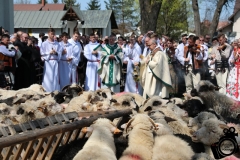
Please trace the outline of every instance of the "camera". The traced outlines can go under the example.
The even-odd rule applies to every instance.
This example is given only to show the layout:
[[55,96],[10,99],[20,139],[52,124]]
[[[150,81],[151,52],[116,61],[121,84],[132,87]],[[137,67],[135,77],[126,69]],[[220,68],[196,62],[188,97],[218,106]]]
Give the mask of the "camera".
[[223,158],[227,156],[229,156],[239,151],[239,149],[235,136],[239,136],[237,135],[239,134],[235,133],[235,128],[233,127],[228,128],[230,129],[224,129],[223,131],[225,135],[224,136],[220,138],[219,142],[217,142],[211,145],[211,149],[215,159],[219,159]]

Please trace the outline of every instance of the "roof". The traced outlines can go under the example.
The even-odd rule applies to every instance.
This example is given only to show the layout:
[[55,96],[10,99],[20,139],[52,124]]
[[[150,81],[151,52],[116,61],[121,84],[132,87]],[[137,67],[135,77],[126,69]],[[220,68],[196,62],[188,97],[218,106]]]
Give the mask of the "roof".
[[66,10],[66,8],[65,4],[45,4],[43,7],[42,4],[14,4],[14,11],[41,11],[39,10],[46,11],[58,11],[56,10],[61,11]]
[[49,28],[51,23],[51,27],[54,28],[61,28],[61,24],[60,26],[61,19],[66,12],[67,11],[14,11],[14,28]]
[[14,4],[14,11],[40,11],[42,7],[42,4]]
[[110,18],[111,22],[112,29],[117,29],[117,26],[115,18],[112,10],[86,10],[84,11],[79,11],[81,12],[83,17],[84,25],[82,25],[82,28],[107,28],[107,26]]
[[82,21],[84,16],[81,12],[79,8],[77,7],[70,7],[65,13],[61,20],[66,20],[71,21],[76,20],[80,20]]
[[237,12],[240,10],[240,1],[238,0],[236,0],[235,3],[234,9],[233,13],[228,19],[232,21]]
[[45,5],[42,9],[42,11],[61,11],[66,10],[65,4],[45,4]]
[[230,24],[232,24],[227,21],[219,21],[217,28],[217,30],[223,29],[224,28],[230,25]]

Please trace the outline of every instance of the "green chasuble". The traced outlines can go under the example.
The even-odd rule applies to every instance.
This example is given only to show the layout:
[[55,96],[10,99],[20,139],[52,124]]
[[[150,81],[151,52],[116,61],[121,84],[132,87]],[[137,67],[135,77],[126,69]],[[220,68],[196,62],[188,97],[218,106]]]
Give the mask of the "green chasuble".
[[[101,55],[101,59],[99,67],[98,72],[101,78],[103,84],[110,87],[113,86],[118,85],[120,82],[122,66],[122,62],[123,56],[122,49],[116,44],[112,45],[106,44],[106,45],[102,47]],[[109,56],[113,54],[115,58],[116,59],[109,59]]]

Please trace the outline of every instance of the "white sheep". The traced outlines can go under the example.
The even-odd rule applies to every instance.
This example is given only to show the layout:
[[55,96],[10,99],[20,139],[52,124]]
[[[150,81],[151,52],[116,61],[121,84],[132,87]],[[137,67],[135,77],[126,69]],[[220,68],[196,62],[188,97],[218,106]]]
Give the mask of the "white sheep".
[[137,158],[137,159],[146,160],[151,160],[152,158],[153,147],[154,141],[153,133],[153,129],[156,129],[156,126],[151,118],[145,114],[137,114],[132,117],[127,124],[125,130],[126,131],[129,129],[127,128],[132,128],[132,129],[129,134],[129,141],[128,143],[129,145],[123,153],[121,158],[119,159],[122,160],[127,160]]
[[164,135],[160,136],[157,136],[155,139],[153,150],[153,156],[152,160],[191,160],[191,159],[194,154],[193,150],[192,149],[187,142],[186,142],[180,138],[177,137],[173,135]]
[[169,101],[169,100],[162,99],[160,96],[154,96],[150,98],[146,100],[145,100],[142,106],[141,108],[140,106],[140,113],[144,113],[144,112],[157,109],[163,106],[166,106]]
[[100,118],[91,126],[92,128],[92,133],[90,137],[86,143],[85,144],[82,150],[81,149],[73,159],[74,160],[98,159],[101,160],[117,160],[115,153],[116,153],[116,150],[113,137],[113,132],[115,131],[119,131],[113,124],[110,120],[104,118]]

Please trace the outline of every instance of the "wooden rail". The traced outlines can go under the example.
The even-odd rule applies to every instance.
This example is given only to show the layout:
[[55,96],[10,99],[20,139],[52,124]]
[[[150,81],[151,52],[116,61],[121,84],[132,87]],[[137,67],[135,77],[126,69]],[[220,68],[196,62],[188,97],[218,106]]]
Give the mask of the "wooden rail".
[[[57,148],[77,139],[79,139],[81,129],[84,127],[90,126],[93,122],[99,118],[107,118],[111,120],[131,114],[131,109],[126,109],[128,110],[124,110],[105,112],[87,112],[77,113],[75,112],[47,117],[43,119],[36,120],[21,124],[7,127],[0,127],[0,135],[3,135],[0,139],[0,159],[7,160],[11,158],[16,160],[21,159],[50,159]],[[82,119],[77,121],[75,119],[78,117],[83,117]],[[88,117],[90,118],[83,118]]]

